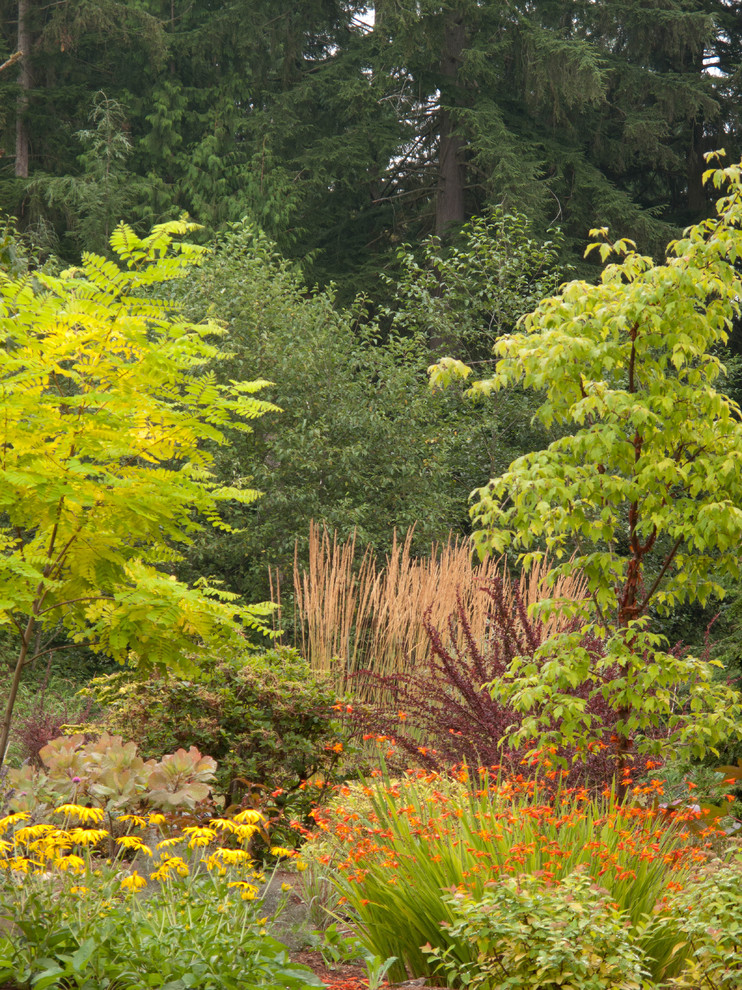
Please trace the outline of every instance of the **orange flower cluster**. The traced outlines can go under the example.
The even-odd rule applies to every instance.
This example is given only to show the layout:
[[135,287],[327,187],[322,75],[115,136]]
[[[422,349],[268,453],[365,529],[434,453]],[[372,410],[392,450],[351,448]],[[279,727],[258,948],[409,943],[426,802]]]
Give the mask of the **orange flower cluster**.
[[[432,771],[408,770],[401,779],[376,778],[375,786],[363,790],[373,799],[371,808],[361,812],[342,799],[349,796],[347,787],[337,803],[314,811],[315,823],[326,839],[330,836],[337,854],[332,860],[349,883],[363,886],[370,872],[390,885],[412,883],[420,861],[442,865],[456,863],[450,878],[453,886],[476,893],[502,876],[527,873],[541,876],[548,885],[554,884],[578,867],[587,868],[596,883],[611,890],[632,883],[643,883],[648,871],[656,877],[662,874],[662,887],[669,892],[680,889],[691,863],[706,858],[715,830],[678,829],[678,822],[696,820],[699,812],[685,811],[670,815],[658,807],[656,799],[662,795],[662,781],[656,780],[630,790],[644,805],[619,802],[609,789],[597,803],[583,787],[550,793],[522,775],[501,778],[498,768],[479,767],[475,774],[462,767],[444,776]],[[356,904],[367,899],[360,888]]]

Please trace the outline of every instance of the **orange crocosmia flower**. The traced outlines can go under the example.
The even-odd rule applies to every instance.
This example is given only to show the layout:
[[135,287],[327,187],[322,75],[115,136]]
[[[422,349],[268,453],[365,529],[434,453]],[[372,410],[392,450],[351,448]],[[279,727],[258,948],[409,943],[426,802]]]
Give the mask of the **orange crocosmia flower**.
[[404,721],[407,719],[407,715],[405,712],[401,711],[399,712],[398,713],[398,717],[400,721]]

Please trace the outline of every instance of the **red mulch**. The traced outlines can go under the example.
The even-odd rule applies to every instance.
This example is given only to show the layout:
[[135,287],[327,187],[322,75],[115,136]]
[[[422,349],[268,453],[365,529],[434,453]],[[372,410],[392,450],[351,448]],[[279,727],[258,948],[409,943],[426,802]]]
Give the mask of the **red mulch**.
[[292,954],[293,960],[310,968],[332,990],[366,990],[367,984],[365,969],[362,965],[348,964],[336,964],[329,968],[318,951],[303,950]]

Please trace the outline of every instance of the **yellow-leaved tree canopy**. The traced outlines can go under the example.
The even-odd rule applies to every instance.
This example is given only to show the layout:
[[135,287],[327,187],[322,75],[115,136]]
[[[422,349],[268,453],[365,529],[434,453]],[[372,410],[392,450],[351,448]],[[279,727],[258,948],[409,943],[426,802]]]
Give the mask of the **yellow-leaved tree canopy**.
[[9,692],[0,729],[0,764],[5,754],[16,695],[25,668],[49,651],[49,637],[64,632],[69,643],[80,643],[124,662],[133,653],[143,668],[166,667],[188,672],[200,657],[244,645],[244,628],[260,628],[271,606],[243,606],[231,595],[179,582],[169,571],[201,520],[223,528],[218,509],[224,500],[250,502],[260,495],[241,478],[228,487],[218,484],[210,471],[214,446],[227,443],[226,429],[250,430],[249,421],[276,407],[254,397],[265,381],[219,384],[210,368],[219,357],[222,329],[215,323],[193,324],[182,319],[166,288],[201,259],[204,249],[179,239],[195,226],[179,220],[158,226],[144,239],[120,224],[110,241],[119,263],[89,253],[80,266],[55,277],[41,272],[16,278],[0,272],[0,329],[3,339],[0,369],[0,628],[15,638]]

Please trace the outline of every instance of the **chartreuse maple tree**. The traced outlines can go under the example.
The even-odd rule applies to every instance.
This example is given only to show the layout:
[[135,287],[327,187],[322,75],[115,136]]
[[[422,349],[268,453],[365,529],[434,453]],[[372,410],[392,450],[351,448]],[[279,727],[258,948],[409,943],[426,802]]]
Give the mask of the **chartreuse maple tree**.
[[[475,392],[487,394],[518,384],[538,390],[543,399],[536,415],[548,427],[556,426],[565,433],[546,448],[513,461],[507,472],[474,493],[475,540],[481,555],[517,550],[525,568],[546,554],[555,564],[551,575],[583,572],[590,595],[580,602],[548,600],[535,607],[542,616],[558,611],[574,616],[573,626],[549,637],[532,656],[516,657],[505,674],[488,686],[493,694],[525,716],[511,743],[541,745],[566,741],[582,749],[601,744],[603,729],[586,710],[586,700],[569,692],[588,681],[618,715],[613,743],[619,769],[625,768],[634,752],[654,752],[699,758],[741,731],[739,695],[715,675],[713,664],[689,655],[678,656],[650,626],[650,609],[661,615],[677,604],[724,595],[723,578],[739,578],[742,537],[742,421],[739,407],[713,386],[725,370],[718,356],[742,301],[742,165],[707,171],[706,180],[724,192],[714,217],[692,227],[670,245],[664,265],[637,253],[631,241],[608,242],[606,230],[592,231],[603,262],[616,255],[597,284],[570,281],[524,320],[524,330],[497,341],[495,375],[472,386]],[[458,362],[447,359],[431,369],[433,384],[470,371]]]
[[81,266],[54,276],[40,272],[16,278],[0,271],[0,323],[4,346],[0,360],[0,628],[13,636],[19,648],[11,663],[10,687],[0,729],[0,762],[5,752],[16,694],[25,668],[50,650],[49,639],[63,633],[70,643],[84,643],[122,662],[133,655],[142,668],[171,667],[185,671],[216,649],[244,644],[244,628],[260,628],[270,606],[247,606],[207,586],[187,587],[168,571],[202,519],[220,528],[219,506],[226,501],[250,502],[259,495],[241,480],[226,488],[210,474],[213,446],[226,443],[225,429],[250,430],[249,421],[275,407],[254,397],[265,381],[219,384],[209,367],[219,356],[218,343],[222,330],[214,323],[193,324],[182,319],[167,296],[167,284],[199,262],[204,249],[180,240],[194,225],[171,221],[142,238],[121,224],[110,238],[118,263],[93,254],[84,254]]

